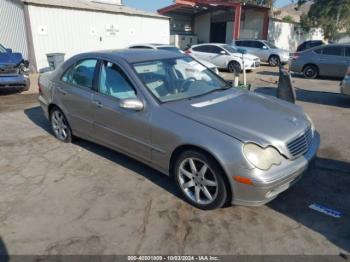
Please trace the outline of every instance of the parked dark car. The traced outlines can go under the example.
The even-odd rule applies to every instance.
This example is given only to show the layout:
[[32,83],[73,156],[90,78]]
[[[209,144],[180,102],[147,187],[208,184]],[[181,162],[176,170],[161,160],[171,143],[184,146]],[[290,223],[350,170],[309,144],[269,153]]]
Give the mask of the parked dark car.
[[290,68],[292,72],[298,73],[302,73],[305,78],[309,78],[313,79],[319,76],[335,77],[339,78],[343,78],[346,73],[348,68],[350,65],[350,45],[340,44],[334,44],[332,45],[318,46],[302,52],[293,54]]
[[30,83],[26,68],[28,66],[28,62],[24,60],[21,53],[15,53],[10,49],[6,48],[0,44],[0,89],[18,89],[24,91],[28,90]]
[[326,43],[321,40],[308,40],[310,41],[306,41],[299,45],[297,49],[297,52],[300,52],[305,51],[314,47],[321,46],[321,45],[325,45]]

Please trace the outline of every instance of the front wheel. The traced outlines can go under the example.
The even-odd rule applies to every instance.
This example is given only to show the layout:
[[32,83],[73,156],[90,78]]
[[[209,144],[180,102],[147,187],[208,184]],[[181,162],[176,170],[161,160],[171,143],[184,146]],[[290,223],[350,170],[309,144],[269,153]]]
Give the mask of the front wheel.
[[61,110],[56,107],[51,110],[50,115],[51,126],[54,134],[57,139],[61,141],[66,143],[70,143],[72,140],[72,133],[70,127],[66,118]]
[[275,66],[273,67],[279,66],[281,62],[280,63],[280,58],[276,55],[272,55],[268,60],[268,62],[270,66]]
[[175,164],[175,179],[178,187],[185,199],[195,207],[205,210],[210,210],[222,207],[226,202],[228,195],[228,190],[225,181],[223,177],[224,175],[222,170],[216,162],[215,160],[203,153],[195,151],[186,151],[180,155]]
[[228,70],[230,73],[234,73],[239,74],[241,71],[242,70],[240,65],[239,63],[235,61],[231,61],[228,65]]

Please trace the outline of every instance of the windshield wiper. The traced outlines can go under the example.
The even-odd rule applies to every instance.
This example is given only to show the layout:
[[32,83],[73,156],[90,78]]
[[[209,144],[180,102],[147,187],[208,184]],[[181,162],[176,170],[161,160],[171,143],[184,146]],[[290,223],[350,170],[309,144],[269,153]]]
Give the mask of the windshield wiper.
[[215,92],[228,90],[229,89],[232,87],[228,85],[225,85],[224,87],[213,89],[205,93],[194,96],[188,98],[188,100],[192,100],[192,99],[207,95]]

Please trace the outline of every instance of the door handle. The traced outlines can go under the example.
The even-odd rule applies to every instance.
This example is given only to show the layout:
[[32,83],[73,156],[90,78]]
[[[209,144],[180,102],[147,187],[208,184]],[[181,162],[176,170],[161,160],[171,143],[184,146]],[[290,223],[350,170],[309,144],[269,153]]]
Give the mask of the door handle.
[[68,93],[60,87],[57,88],[57,89],[62,95],[66,95]]
[[103,106],[101,102],[99,101],[93,101],[94,104],[99,108],[103,108]]

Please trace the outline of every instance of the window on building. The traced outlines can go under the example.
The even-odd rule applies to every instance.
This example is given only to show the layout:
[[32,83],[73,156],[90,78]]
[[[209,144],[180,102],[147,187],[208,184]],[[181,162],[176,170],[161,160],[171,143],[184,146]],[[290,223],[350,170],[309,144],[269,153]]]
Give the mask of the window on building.
[[323,48],[323,52],[322,50],[323,55],[341,56],[343,56],[343,48],[339,46],[330,46]]
[[103,62],[100,75],[99,92],[102,94],[110,96],[115,98],[120,99],[136,98],[136,94],[135,90],[127,77],[121,69],[116,65],[110,62]]
[[77,63],[66,71],[63,75],[61,79],[62,81],[67,83],[76,85],[92,89],[95,70],[96,70],[97,60],[95,59],[87,59],[81,61]]

